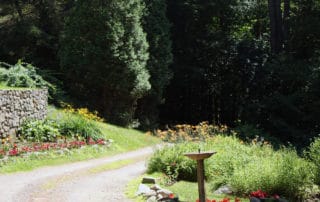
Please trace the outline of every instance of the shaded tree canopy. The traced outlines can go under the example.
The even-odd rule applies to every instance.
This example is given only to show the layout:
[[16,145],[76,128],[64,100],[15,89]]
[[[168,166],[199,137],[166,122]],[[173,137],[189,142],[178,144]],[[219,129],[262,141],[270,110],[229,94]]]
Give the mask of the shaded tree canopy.
[[19,58],[44,70],[50,70],[59,80],[63,81],[63,87],[75,103],[97,109],[109,122],[127,125],[139,121],[141,128],[146,129],[168,124],[181,123],[197,123],[204,120],[217,124],[226,124],[236,128],[240,123],[261,129],[284,142],[290,141],[302,146],[311,138],[320,133],[320,70],[320,2],[316,0],[212,0],[208,1],[180,0],[142,0],[118,1],[95,0],[91,1],[79,0],[2,0],[0,6],[0,60],[14,65]]

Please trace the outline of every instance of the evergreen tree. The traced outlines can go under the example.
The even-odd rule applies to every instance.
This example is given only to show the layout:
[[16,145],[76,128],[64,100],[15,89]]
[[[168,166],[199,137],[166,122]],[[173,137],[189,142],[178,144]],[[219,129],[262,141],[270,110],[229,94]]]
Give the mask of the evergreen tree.
[[90,100],[92,104],[101,111],[108,121],[123,125],[128,125],[132,120],[136,105],[137,100],[143,96],[150,88],[149,78],[149,74],[146,68],[146,64],[148,57],[146,36],[142,28],[141,21],[144,10],[144,4],[139,0],[112,0],[108,1],[104,0],[78,0],[66,21],[65,30],[61,40],[61,46],[60,55],[61,65],[66,79],[70,85],[69,88],[70,92],[86,101]]
[[144,29],[147,34],[147,39],[150,46],[149,51],[150,57],[147,64],[147,67],[150,73],[150,81],[152,88],[148,95],[139,101],[139,107],[138,105],[137,115],[141,123],[143,128],[150,128],[155,127],[158,121],[159,109],[159,105],[163,103],[163,93],[166,86],[168,85],[171,78],[171,71],[169,70],[169,66],[172,61],[171,45],[170,32],[170,24],[166,16],[167,6],[165,0],[146,0],[146,4],[147,12],[144,19]]

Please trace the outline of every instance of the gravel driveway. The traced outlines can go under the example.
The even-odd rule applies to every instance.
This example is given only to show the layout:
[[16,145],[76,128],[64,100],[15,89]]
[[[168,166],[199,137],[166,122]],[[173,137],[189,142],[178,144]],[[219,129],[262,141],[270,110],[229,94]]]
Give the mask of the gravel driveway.
[[[126,184],[132,179],[144,173],[146,169],[145,162],[146,157],[152,154],[154,148],[148,147],[142,149],[109,157],[80,162],[58,166],[41,168],[33,171],[14,174],[0,175],[0,202],[73,202],[92,202],[100,201],[109,202],[125,202],[130,200],[125,198],[124,191]],[[133,163],[118,169],[111,170],[94,173],[89,171],[94,168],[110,163],[128,159],[136,159]]]

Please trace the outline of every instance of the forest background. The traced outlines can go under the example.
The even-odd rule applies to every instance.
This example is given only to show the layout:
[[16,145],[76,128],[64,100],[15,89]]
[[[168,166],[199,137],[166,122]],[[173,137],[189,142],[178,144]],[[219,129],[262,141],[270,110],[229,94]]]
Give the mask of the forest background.
[[37,67],[39,72],[59,89],[51,102],[57,105],[63,100],[98,111],[108,122],[126,126],[137,126],[143,129],[151,129],[179,123],[195,124],[205,120],[217,125],[223,124],[236,128],[240,131],[250,130],[252,136],[263,133],[283,143],[289,142],[300,148],[308,144],[309,140],[320,134],[320,1],[315,0],[115,0],[0,0],[0,61],[13,65],[20,59]]

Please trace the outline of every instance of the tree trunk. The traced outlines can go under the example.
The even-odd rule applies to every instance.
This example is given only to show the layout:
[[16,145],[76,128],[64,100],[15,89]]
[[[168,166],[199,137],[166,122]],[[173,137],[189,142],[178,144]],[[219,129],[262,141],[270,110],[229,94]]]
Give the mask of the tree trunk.
[[286,46],[288,40],[289,34],[289,25],[290,9],[290,0],[284,0],[284,4],[283,19],[283,40]]

